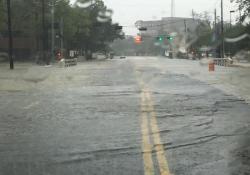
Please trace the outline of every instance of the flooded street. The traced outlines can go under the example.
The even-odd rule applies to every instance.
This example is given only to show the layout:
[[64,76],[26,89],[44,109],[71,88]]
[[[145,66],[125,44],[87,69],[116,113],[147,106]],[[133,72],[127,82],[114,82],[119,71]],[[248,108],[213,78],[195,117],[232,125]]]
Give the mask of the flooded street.
[[250,108],[248,103],[250,99],[250,90],[249,86],[250,70],[240,68],[216,67],[216,72],[208,72],[208,68],[197,61],[183,60],[172,60],[154,57],[131,57],[124,59],[104,60],[81,63],[74,67],[65,68],[59,68],[55,66],[43,67],[23,64],[17,65],[15,70],[11,72],[1,64],[0,107],[0,175],[62,175],[77,174],[115,175],[119,174],[130,175],[155,174],[178,175],[235,175],[245,175],[250,174]]

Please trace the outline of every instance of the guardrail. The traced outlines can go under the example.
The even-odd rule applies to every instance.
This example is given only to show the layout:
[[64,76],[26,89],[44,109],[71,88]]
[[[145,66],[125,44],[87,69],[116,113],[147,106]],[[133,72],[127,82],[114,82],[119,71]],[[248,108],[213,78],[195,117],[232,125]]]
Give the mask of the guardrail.
[[228,67],[229,66],[233,64],[233,61],[227,58],[214,58],[213,60],[215,65]]

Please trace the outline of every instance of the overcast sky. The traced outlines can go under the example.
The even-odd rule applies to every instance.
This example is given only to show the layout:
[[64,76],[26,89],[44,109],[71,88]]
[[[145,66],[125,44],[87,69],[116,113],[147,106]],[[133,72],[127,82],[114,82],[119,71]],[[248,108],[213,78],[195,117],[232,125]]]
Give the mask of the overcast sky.
[[[127,35],[132,35],[136,34],[137,30],[133,27],[135,22],[138,20],[155,20],[170,16],[171,12],[171,0],[103,0],[107,6],[107,7],[111,8],[114,12],[113,19],[114,21],[119,23],[124,26],[131,26],[129,27],[124,27],[124,30]],[[197,12],[210,11],[212,16],[216,7],[218,11],[218,16],[220,16],[220,0],[175,0],[175,17],[191,17],[191,13],[192,9]],[[224,10],[225,20],[229,20],[229,10],[236,10],[236,5],[231,3],[230,4],[230,0],[224,0]],[[232,15],[234,20],[238,13],[237,13]]]

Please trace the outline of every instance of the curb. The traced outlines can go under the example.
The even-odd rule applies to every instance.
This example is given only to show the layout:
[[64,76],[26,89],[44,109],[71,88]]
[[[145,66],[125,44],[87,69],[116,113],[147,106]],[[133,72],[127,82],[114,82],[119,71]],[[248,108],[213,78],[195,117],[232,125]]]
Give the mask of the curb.
[[247,65],[241,65],[234,64],[230,65],[230,67],[234,67],[245,68],[250,68],[250,64],[249,66]]

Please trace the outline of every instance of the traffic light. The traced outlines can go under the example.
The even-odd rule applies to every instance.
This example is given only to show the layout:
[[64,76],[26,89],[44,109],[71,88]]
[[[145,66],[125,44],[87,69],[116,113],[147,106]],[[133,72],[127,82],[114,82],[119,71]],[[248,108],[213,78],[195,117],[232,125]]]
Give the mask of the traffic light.
[[164,38],[163,36],[159,36],[155,39],[157,39],[157,41],[161,42],[165,39]]
[[136,44],[140,44],[142,41],[142,37],[138,35],[134,38],[134,40]]
[[167,39],[170,41],[174,40],[173,39],[173,37],[171,36],[167,36]]

